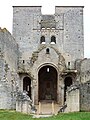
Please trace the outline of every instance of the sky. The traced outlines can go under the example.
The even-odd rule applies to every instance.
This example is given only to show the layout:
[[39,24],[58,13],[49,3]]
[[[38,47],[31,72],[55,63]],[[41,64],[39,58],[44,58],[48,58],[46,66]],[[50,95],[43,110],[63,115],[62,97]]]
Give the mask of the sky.
[[90,58],[90,12],[89,14],[90,10],[90,2],[89,2],[90,0],[1,0],[0,3],[0,27],[3,28],[7,28],[9,31],[10,32],[12,33],[13,15],[13,7],[11,6],[42,6],[42,14],[54,14],[55,12],[55,6],[84,6],[84,57],[86,58]]

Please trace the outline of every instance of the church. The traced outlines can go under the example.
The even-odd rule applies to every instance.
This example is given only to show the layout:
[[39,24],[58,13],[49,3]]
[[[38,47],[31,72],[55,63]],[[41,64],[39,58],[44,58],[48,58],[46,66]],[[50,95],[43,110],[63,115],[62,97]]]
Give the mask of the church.
[[[22,112],[22,109],[27,112],[30,110],[26,110],[30,105],[35,107],[38,106],[37,111],[43,103],[47,104],[51,102],[52,106],[56,104],[61,107],[64,108],[65,105],[67,105],[64,111],[68,112],[79,111],[90,111],[90,59],[84,58],[84,29],[83,14],[83,10],[84,6],[55,6],[55,14],[51,15],[43,15],[41,11],[41,6],[13,6],[13,28],[12,35],[5,27],[4,29],[0,28],[0,109],[14,109]],[[32,103],[29,105],[28,101]]]

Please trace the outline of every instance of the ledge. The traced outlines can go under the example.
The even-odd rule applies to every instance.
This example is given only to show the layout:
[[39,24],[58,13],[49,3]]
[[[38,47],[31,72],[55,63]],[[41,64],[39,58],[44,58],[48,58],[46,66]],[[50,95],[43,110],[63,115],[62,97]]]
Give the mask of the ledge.
[[80,7],[84,8],[84,6],[54,6],[57,7]]
[[75,70],[71,69],[72,70],[66,70],[62,72],[62,75],[66,75],[68,73],[77,73],[79,71]]
[[41,6],[11,6],[14,7],[43,7]]

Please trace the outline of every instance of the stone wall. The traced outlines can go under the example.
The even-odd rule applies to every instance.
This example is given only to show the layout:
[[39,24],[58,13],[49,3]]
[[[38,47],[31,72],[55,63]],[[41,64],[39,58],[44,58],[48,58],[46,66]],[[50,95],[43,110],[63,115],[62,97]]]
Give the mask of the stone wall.
[[11,90],[9,85],[7,85],[9,84],[5,82],[7,81],[0,81],[0,109],[12,109],[13,105],[12,104],[13,102],[11,96]]
[[15,99],[16,89],[18,89],[18,76],[16,72],[17,70],[17,64],[18,52],[18,48],[15,40],[12,36],[7,30],[8,29],[3,28],[5,29],[0,29],[0,104],[1,102],[0,107],[0,109],[15,109]]
[[72,68],[74,64],[73,64],[76,59],[80,59],[84,58],[84,45],[83,30],[83,7],[78,7],[74,6],[76,7],[70,6],[72,7],[68,6],[70,7],[66,6],[66,7],[61,6],[63,7],[56,6],[55,11],[56,11],[55,14],[58,15],[59,18],[60,14],[64,14],[64,18],[63,22],[64,20],[63,25],[64,23],[63,27],[64,25],[63,36],[63,49],[66,54],[67,52],[69,57],[71,54],[71,60],[70,58],[68,62],[71,62]]
[[29,114],[32,113],[32,109],[31,111],[32,107],[32,102],[27,94],[27,92],[25,91],[21,92],[19,92],[17,93],[16,106],[16,111],[19,112],[25,113]]
[[81,84],[80,89],[80,105],[81,111],[90,111],[90,59],[86,59],[86,58],[82,60],[81,59],[80,66],[80,80]]
[[[62,54],[65,59],[67,65],[69,61],[70,63],[71,69],[74,69],[74,63],[76,59],[82,59],[84,56],[84,49],[83,30],[83,8],[82,6],[74,7],[63,7],[57,6],[55,9],[55,15],[42,15],[41,10],[41,6],[27,6],[29,7],[23,6],[14,6],[13,9],[13,35],[15,38],[19,46],[19,50],[20,52],[19,56],[19,60],[30,60],[34,51],[37,51],[40,46],[40,40],[41,36],[45,36],[45,45],[48,47],[49,44],[52,48],[52,46],[56,49]],[[51,36],[53,36],[53,34],[56,38],[56,44],[54,45],[51,44]],[[42,29],[43,28],[45,29]],[[53,54],[52,55],[53,57]]]
[[[13,9],[13,35],[15,38],[15,40],[12,36],[6,29],[0,29],[0,87],[0,108],[5,109],[15,109],[16,105],[16,96],[19,89],[23,91],[23,81],[17,73],[26,74],[30,76],[34,89],[32,90],[33,102],[34,104],[34,102],[38,103],[38,74],[41,67],[49,65],[53,67],[57,70],[58,74],[58,78],[57,83],[58,83],[57,90],[58,95],[57,98],[59,103],[63,101],[64,95],[64,81],[61,75],[62,72],[68,69],[68,65],[69,65],[69,69],[74,69],[78,68],[78,80],[81,82],[85,82],[90,80],[90,74],[89,76],[90,70],[90,60],[82,59],[84,58],[84,54],[83,25],[83,7],[81,6],[67,7],[61,6],[63,7],[57,6],[55,8],[55,14],[53,15],[42,15],[41,10],[41,6],[14,6]],[[67,111],[71,112],[72,111],[79,111],[79,94],[79,90],[77,86],[72,86],[68,89],[67,94]],[[89,104],[89,102],[85,99],[84,101],[83,94],[83,88],[81,85],[81,95],[80,97],[83,98],[81,102],[81,109],[85,109],[84,103]],[[51,36],[55,36],[56,40],[56,44],[51,44]],[[45,36],[45,44],[41,44],[40,42],[41,36]],[[80,58],[79,68],[75,66],[75,61]],[[86,91],[87,91],[85,88],[85,94],[86,98],[89,94]],[[49,51],[48,55],[47,53],[47,48]],[[23,102],[23,105],[26,105],[26,103]],[[21,103],[19,104],[17,105],[21,105]]]
[[14,6],[13,9],[13,35],[15,38],[19,46],[19,52],[20,50],[19,59],[22,60],[30,60],[31,54],[32,56],[33,51],[36,51],[39,43],[40,41],[41,32],[38,32],[39,29],[40,31],[40,25],[39,23],[41,19],[41,8],[40,6],[36,6],[32,7],[34,6],[28,7],[30,6],[26,7],[28,6],[24,7],[26,6]]
[[69,87],[67,91],[67,95],[66,99],[67,109],[66,107],[65,112],[73,112],[80,111],[80,96],[79,87],[77,85],[73,85]]
[[82,84],[81,83],[80,92],[80,110],[83,111],[90,111],[90,81],[87,82]]
[[5,63],[3,64],[8,64],[9,66],[8,67],[12,70],[16,70],[17,69],[17,65],[18,53],[18,48],[17,44],[15,40],[12,36],[7,30],[8,29],[3,28],[5,29],[1,29],[0,32],[0,44],[1,42],[0,47],[0,52],[2,56],[1,56],[4,60]]
[[83,59],[82,61],[81,59],[80,68],[80,79],[81,83],[85,83],[86,81],[90,81],[90,59]]

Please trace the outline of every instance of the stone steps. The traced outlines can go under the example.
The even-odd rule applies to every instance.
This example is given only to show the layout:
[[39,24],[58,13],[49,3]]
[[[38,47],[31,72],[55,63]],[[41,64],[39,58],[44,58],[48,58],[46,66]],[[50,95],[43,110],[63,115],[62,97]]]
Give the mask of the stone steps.
[[57,104],[53,102],[39,102],[39,105],[36,105],[37,113],[35,114],[41,115],[39,114],[43,115],[46,115],[57,114],[60,108],[59,104]]

